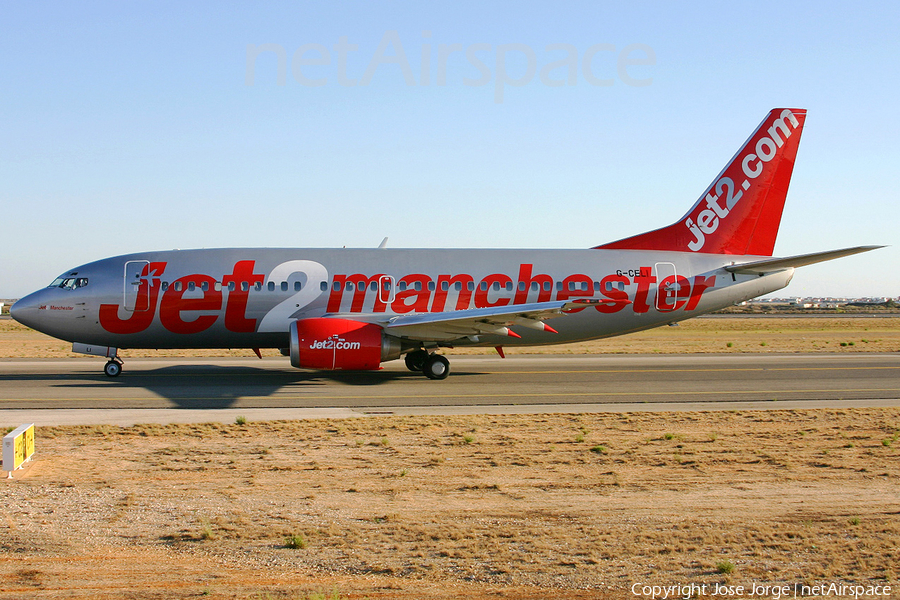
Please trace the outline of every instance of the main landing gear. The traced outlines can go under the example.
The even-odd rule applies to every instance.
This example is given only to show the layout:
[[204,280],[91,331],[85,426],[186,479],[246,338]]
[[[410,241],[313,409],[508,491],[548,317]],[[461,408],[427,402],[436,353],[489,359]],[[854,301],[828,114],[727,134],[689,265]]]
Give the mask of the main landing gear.
[[423,373],[429,378],[435,380],[441,380],[446,378],[450,372],[449,360],[444,356],[433,353],[430,354],[422,349],[418,349],[407,353],[405,357],[405,364],[410,371]]

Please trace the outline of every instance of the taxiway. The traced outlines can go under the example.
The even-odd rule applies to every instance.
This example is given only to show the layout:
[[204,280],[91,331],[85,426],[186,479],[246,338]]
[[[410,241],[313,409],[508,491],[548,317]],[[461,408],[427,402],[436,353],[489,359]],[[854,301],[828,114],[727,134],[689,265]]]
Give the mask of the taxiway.
[[87,360],[0,360],[0,424],[31,422],[44,425],[155,422],[233,421],[237,415],[259,420],[399,414],[449,414],[693,410],[763,408],[802,408],[900,405],[900,354],[767,355],[519,356],[504,359],[488,356],[452,356],[452,375],[445,381],[433,381],[406,370],[401,362],[389,363],[378,372],[309,372],[294,370],[283,359],[132,359],[120,377],[108,378],[101,373],[102,362]]

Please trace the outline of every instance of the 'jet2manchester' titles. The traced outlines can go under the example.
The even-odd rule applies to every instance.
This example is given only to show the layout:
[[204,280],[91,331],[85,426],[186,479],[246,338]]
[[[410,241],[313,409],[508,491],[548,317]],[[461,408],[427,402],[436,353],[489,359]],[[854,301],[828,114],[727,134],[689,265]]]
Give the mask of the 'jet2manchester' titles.
[[[602,313],[617,313],[630,304],[634,313],[647,313],[653,305],[661,312],[695,309],[705,291],[715,285],[715,276],[695,276],[690,279],[672,274],[658,281],[650,267],[635,268],[633,278],[620,270],[597,281],[585,274],[571,274],[558,283],[548,274],[534,274],[533,264],[520,264],[516,278],[502,273],[489,274],[477,282],[473,276],[466,274],[440,274],[435,279],[425,274],[407,274],[397,279],[383,274],[335,274],[328,288],[327,312],[332,313],[392,312],[396,314],[437,312],[512,305],[585,297],[597,297],[601,302],[591,307]],[[251,333],[256,331],[257,319],[247,317],[249,294],[272,294],[263,285],[267,279],[264,274],[254,273],[256,261],[246,260],[235,263],[231,273],[221,278],[222,286],[210,275],[196,274],[180,277],[170,284],[163,281],[167,262],[152,262],[144,266],[135,304],[145,310],[124,311],[120,304],[101,304],[99,316],[101,326],[110,333],[129,334],[147,330],[158,314],[160,324],[172,333],[191,334],[207,330],[224,314],[224,324],[227,331]],[[658,289],[665,291],[658,297]]]

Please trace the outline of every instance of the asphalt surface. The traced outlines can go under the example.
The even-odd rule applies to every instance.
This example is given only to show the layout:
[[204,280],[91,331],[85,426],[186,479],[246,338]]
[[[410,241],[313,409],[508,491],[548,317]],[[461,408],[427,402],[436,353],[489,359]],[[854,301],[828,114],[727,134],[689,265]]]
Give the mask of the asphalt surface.
[[103,361],[87,359],[0,360],[0,426],[31,422],[44,425],[108,423],[125,425],[140,422],[233,422],[237,415],[256,420],[396,414],[449,414],[631,411],[640,410],[724,410],[754,408],[900,406],[900,354],[859,354],[782,355],[520,356],[505,359],[489,356],[450,357],[452,373],[447,380],[433,381],[406,370],[402,362],[389,363],[378,372],[309,372],[292,369],[285,359],[137,359],[128,361],[121,376],[111,379],[102,374]]

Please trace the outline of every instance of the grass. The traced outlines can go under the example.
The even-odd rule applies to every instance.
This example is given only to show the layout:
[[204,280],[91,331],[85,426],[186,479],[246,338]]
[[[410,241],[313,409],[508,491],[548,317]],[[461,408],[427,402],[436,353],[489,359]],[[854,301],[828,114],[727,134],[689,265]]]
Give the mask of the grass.
[[204,540],[215,540],[217,536],[211,525],[210,521],[205,517],[201,519],[200,534],[200,538]]
[[247,421],[246,417],[242,416],[237,416],[235,420],[235,424],[241,426],[246,425]]
[[307,546],[307,541],[302,533],[296,533],[286,537],[284,542],[285,548],[296,549],[305,549]]
[[723,560],[716,563],[716,569],[719,573],[724,574],[731,574],[735,569],[735,565],[731,561],[727,560]]

